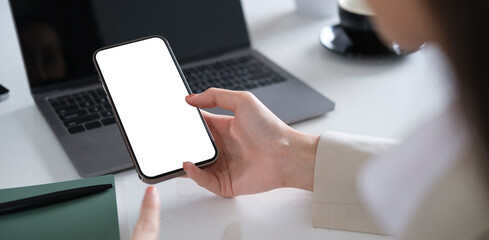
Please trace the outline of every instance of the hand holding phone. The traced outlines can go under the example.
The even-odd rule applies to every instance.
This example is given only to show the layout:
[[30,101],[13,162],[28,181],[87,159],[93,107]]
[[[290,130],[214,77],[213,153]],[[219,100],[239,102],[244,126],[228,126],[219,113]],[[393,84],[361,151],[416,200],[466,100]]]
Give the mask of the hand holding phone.
[[155,183],[183,175],[182,163],[188,161],[202,167],[213,163],[217,158],[218,152],[211,134],[199,110],[187,104],[184,99],[191,91],[166,39],[158,36],[153,36],[99,49],[94,54],[94,61],[104,88],[110,102],[131,158],[142,181],[148,183]]

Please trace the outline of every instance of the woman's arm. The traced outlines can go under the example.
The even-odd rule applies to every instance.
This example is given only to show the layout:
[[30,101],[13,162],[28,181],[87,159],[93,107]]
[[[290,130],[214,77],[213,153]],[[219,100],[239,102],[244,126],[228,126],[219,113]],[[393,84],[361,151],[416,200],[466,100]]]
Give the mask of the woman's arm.
[[[199,185],[220,196],[229,197],[263,192],[282,187],[290,187],[314,191],[314,202],[313,225],[319,227],[376,233],[382,233],[368,215],[357,193],[356,184],[356,175],[370,157],[384,151],[395,143],[391,141],[325,131],[321,137],[306,134],[296,131],[281,121],[250,93],[211,88],[200,94],[187,96],[186,100],[189,104],[199,108],[207,108],[220,107],[234,112],[234,116],[224,116],[211,114],[204,111],[202,113],[210,129],[219,149],[219,157],[215,164],[202,170],[189,162],[184,163],[183,167],[189,177]],[[154,235],[157,231],[153,228],[159,219],[158,215],[150,213],[160,210],[154,205],[158,202],[148,189],[142,208],[140,219],[135,229],[135,237],[144,234]]]
[[258,193],[282,187],[291,187],[314,191],[313,225],[319,227],[374,233],[383,233],[369,215],[359,195],[356,186],[358,173],[372,156],[379,154],[394,145],[394,141],[369,137],[331,132],[324,132],[321,137],[304,134],[296,131],[281,121],[249,92],[238,92],[220,89],[210,89],[200,94],[186,97],[187,103],[200,108],[220,107],[234,112],[235,117],[214,115],[206,112],[202,112],[219,147],[220,155],[214,166],[201,170],[191,163],[185,163],[184,168],[188,176],[201,186],[219,195],[226,197]]

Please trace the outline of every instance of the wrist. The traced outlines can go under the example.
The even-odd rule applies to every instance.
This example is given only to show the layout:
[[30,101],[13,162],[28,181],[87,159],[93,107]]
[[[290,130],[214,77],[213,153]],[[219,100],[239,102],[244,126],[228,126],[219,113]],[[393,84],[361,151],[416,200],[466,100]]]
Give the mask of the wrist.
[[288,187],[297,188],[305,190],[313,191],[315,162],[317,149],[319,140],[319,136],[317,136],[301,133],[294,130],[289,141],[289,146],[284,150],[283,161],[283,181],[284,187]]

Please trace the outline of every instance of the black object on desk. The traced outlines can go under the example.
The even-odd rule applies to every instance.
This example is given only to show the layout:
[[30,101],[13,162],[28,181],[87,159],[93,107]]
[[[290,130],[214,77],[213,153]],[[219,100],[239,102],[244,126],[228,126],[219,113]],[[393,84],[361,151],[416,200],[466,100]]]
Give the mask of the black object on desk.
[[0,86],[0,101],[2,101],[6,99],[7,99],[7,98],[9,94],[9,90],[3,86],[1,84]]
[[[329,50],[333,52],[347,57],[361,59],[392,59],[401,57],[407,54],[408,52],[403,51],[397,43],[393,42],[389,44],[384,43],[379,37],[370,20],[371,16],[353,12],[342,7],[340,2],[339,11],[340,23],[335,25],[331,25],[323,27],[320,32],[319,37],[321,44]],[[342,1],[346,3],[350,1]]]
[[104,191],[113,187],[113,184],[99,184],[101,185],[96,185],[71,189],[49,193],[32,197],[21,199],[0,204],[0,216],[7,214],[35,208],[42,207],[72,200],[84,197],[98,193]]

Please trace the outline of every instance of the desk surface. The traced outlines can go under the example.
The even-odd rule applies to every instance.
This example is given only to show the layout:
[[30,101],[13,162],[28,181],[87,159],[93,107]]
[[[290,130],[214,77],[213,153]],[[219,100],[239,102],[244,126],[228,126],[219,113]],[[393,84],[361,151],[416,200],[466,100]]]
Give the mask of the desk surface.
[[[313,134],[319,134],[325,130],[331,130],[383,137],[404,138],[409,131],[446,107],[450,100],[451,90],[447,82],[446,65],[437,48],[430,46],[400,61],[380,63],[371,63],[348,60],[327,51],[318,42],[318,32],[322,26],[336,22],[336,18],[317,19],[296,15],[293,0],[242,0],[252,41],[255,48],[320,92],[337,103],[337,110],[327,115],[293,125],[294,129]],[[200,188],[188,179],[175,179],[157,185],[162,197],[162,237],[169,239],[187,239],[197,237],[207,239],[295,239],[299,238],[316,239],[390,239],[389,237],[349,232],[311,228],[312,204],[312,193],[293,189],[281,189],[261,194],[227,199],[217,197]],[[76,179],[80,178],[72,167],[71,163],[32,101],[7,1],[0,0],[0,83],[12,91],[8,100],[0,103],[0,188],[14,187]],[[116,174],[117,197],[121,235],[123,239],[128,239],[138,215],[145,186],[137,177],[135,171],[130,170]]]

